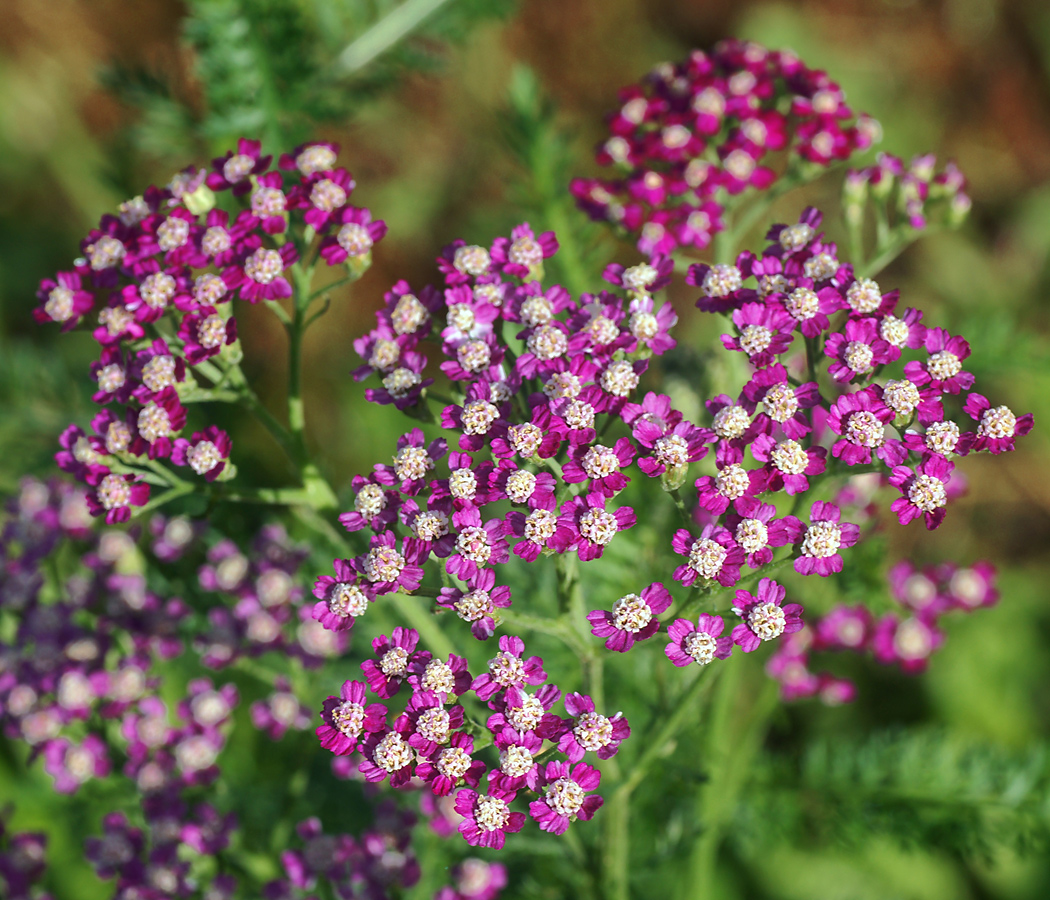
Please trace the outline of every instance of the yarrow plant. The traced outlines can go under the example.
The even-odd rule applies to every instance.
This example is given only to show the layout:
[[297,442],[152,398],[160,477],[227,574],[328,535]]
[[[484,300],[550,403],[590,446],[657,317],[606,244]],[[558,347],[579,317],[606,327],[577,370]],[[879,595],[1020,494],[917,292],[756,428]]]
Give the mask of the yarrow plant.
[[[924,156],[907,167],[890,156],[845,175],[847,254],[826,234],[823,211],[804,206],[794,221],[772,225],[752,250],[735,247],[773,199],[870,146],[880,129],[848,106],[840,87],[790,54],[735,41],[658,68],[641,85],[623,90],[598,162],[622,167],[621,180],[573,182],[583,209],[631,234],[643,256],[593,272],[559,268],[561,244],[575,238],[522,224],[481,244],[457,239],[440,250],[432,284],[398,280],[384,293],[371,330],[354,341],[365,398],[411,420],[369,473],[352,475],[345,504],[308,453],[299,372],[302,336],[336,286],[360,277],[387,227],[348,201],[355,184],[329,143],[307,143],[274,161],[248,139],[204,170],[189,169],[102,219],[70,269],[42,282],[37,320],[70,328],[87,319],[101,352],[91,371],[101,409],[88,430],[70,425],[56,460],[81,486],[27,485],[8,523],[15,601],[4,601],[19,630],[4,659],[5,729],[31,746],[62,792],[107,775],[119,759],[145,798],[136,822],[115,811],[86,849],[101,876],[176,894],[212,876],[213,897],[233,896],[235,885],[177,850],[236,854],[233,817],[187,801],[215,782],[240,691],[231,680],[189,679],[174,722],[160,693],[164,662],[191,645],[206,670],[247,672],[257,680],[250,721],[274,742],[311,727],[336,779],[413,792],[433,830],[494,851],[544,831],[579,849],[592,817],[605,823],[596,881],[609,898],[630,895],[630,810],[718,678],[730,709],[736,676],[757,656],[784,698],[848,702],[857,692],[849,679],[810,670],[811,652],[853,650],[916,673],[944,641],[941,614],[988,605],[998,597],[991,564],[890,567],[885,607],[808,599],[815,582],[839,583],[859,544],[873,545],[888,519],[938,528],[961,489],[955,465],[970,453],[1007,453],[1034,423],[979,392],[968,362],[972,347],[876,280],[886,263],[933,224],[955,225],[968,206],[961,174]],[[298,897],[325,879],[336,896],[381,896],[420,877],[409,847],[410,815],[402,804],[362,838],[326,832],[312,811],[296,829],[304,849],[286,850],[265,897]],[[260,402],[242,372],[233,301],[269,307],[291,340],[286,425]],[[679,314],[662,292],[677,279],[704,317],[719,316],[724,366],[695,374],[690,404],[660,382],[665,360],[675,360]],[[207,418],[227,402],[255,414],[298,470],[299,484],[263,490],[241,485],[229,432]],[[152,566],[177,565],[203,540],[194,604],[155,592],[147,575],[126,573],[142,529],[96,532],[84,510],[113,526],[200,496],[208,502],[150,525]],[[242,502],[286,508],[288,526],[311,539],[312,555],[271,524],[244,550],[192,512]],[[502,867],[467,858],[437,897],[494,897],[507,881]],[[59,582],[42,564],[58,541],[96,542],[79,558],[86,572]],[[682,265],[675,253],[706,248],[718,234],[713,260]],[[868,205],[881,222],[874,248],[863,246]],[[744,702],[758,730],[771,708]],[[159,837],[157,815],[179,824]],[[311,591],[298,574],[316,565]]]

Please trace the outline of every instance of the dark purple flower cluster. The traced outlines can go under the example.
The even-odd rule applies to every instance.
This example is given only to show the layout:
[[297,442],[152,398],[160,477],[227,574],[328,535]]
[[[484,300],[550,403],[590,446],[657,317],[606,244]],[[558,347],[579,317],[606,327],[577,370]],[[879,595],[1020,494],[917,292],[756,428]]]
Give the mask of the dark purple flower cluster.
[[[581,761],[589,751],[604,760],[614,755],[630,732],[626,718],[619,714],[609,717],[597,711],[591,698],[574,692],[564,698],[565,718],[550,711],[563,694],[560,688],[548,682],[540,657],[525,657],[525,644],[519,637],[503,636],[484,673],[472,677],[465,658],[452,655],[446,661],[418,648],[418,632],[400,627],[373,641],[374,657],[360,664],[365,681],[348,681],[324,703],[317,734],[322,746],[340,757],[355,757],[357,772],[369,782],[405,786],[415,777],[437,798],[455,795],[454,809],[462,818],[457,829],[471,845],[502,848],[506,834],[520,831],[529,817],[511,807],[521,791],[532,798],[528,812],[542,830],[561,835],[577,819],[589,820],[603,801],[595,792],[601,779],[597,769]],[[472,696],[492,711],[485,722],[471,721],[462,702]],[[402,712],[391,711],[388,703],[406,684],[411,692]],[[491,764],[478,757],[490,745],[498,758]]]
[[[230,438],[213,423],[180,438],[187,421],[186,404],[211,396],[196,381],[201,375],[212,388],[226,380],[224,369],[211,361],[234,360],[237,334],[231,301],[238,298],[250,303],[279,300],[292,294],[289,271],[304,246],[320,236],[319,252],[329,265],[346,264],[353,273],[368,266],[372,245],[386,234],[385,223],[371,220],[368,210],[347,204],[355,183],[347,171],[336,166],[337,145],[325,143],[304,144],[270,171],[271,156],[260,156],[260,142],[241,139],[236,150],[213,162],[211,171],[186,169],[165,188],[150,187],[144,194],[121,205],[118,215],[106,215],[81,244],[83,255],[67,270],[41,282],[36,319],[72,328],[97,308],[97,326],[93,333],[102,353],[91,369],[98,388],[93,399],[104,407],[91,422],[91,434],[72,424],[61,436],[57,464],[89,487],[88,502],[93,515],[104,516],[109,524],[128,520],[132,508],[148,502],[153,461],[166,459],[209,481],[230,477]],[[218,208],[213,191],[231,191],[229,209]],[[305,227],[306,242],[298,240]]]
[[52,895],[41,890],[39,885],[44,879],[47,867],[46,856],[47,838],[44,834],[32,832],[11,832],[2,818],[0,818],[0,885],[3,889],[2,894],[8,900],[52,900]]
[[[1005,452],[1033,426],[1032,415],[1017,416],[1006,406],[994,406],[979,393],[960,396],[974,385],[974,376],[964,368],[971,349],[965,339],[925,325],[918,309],[899,309],[899,291],[884,292],[872,278],[858,277],[818,231],[822,214],[810,207],[794,225],[772,227],[761,257],[744,251],[733,265],[693,265],[686,279],[703,291],[697,305],[701,310],[730,314],[734,328],[722,338],[726,348],[745,354],[755,371],[738,400],[720,397],[713,428],[722,441],[718,448],[718,476],[699,481],[701,507],[719,513],[751,494],[783,489],[792,495],[807,490],[810,477],[826,471],[828,453],[842,471],[861,465],[879,473],[902,494],[891,506],[902,524],[923,516],[928,528],[936,528],[944,518],[955,457],[974,451]],[[836,505],[817,503],[803,532],[795,571],[825,575],[842,567],[836,551],[857,541],[856,527],[840,524]],[[954,408],[977,423],[976,431],[966,431],[948,415]],[[761,469],[741,469],[742,452],[748,446]],[[919,357],[905,362],[897,378],[891,368],[907,354]],[[830,379],[823,390],[818,382],[823,365]]]
[[832,705],[851,701],[856,696],[853,682],[830,673],[812,671],[810,657],[813,652],[850,652],[869,655],[881,663],[896,666],[910,675],[923,671],[933,653],[944,644],[945,634],[939,623],[942,616],[957,611],[969,612],[994,604],[999,598],[994,567],[984,560],[966,568],[949,563],[922,569],[905,560],[890,568],[889,586],[896,610],[877,617],[864,605],[839,605],[780,644],[767,663],[767,673],[781,684],[781,695],[786,701],[815,696]]
[[580,207],[594,219],[610,222],[637,237],[637,247],[644,253],[669,253],[678,247],[705,248],[723,227],[722,214],[728,198],[749,190],[762,191],[803,165],[827,166],[869,146],[879,136],[878,124],[865,116],[855,116],[839,86],[824,72],[808,68],[791,51],[771,51],[753,42],[726,40],[709,53],[696,50],[683,62],[657,66],[642,83],[620,90],[620,108],[608,117],[610,136],[597,150],[597,163],[619,169],[615,179],[575,179],[570,187]]

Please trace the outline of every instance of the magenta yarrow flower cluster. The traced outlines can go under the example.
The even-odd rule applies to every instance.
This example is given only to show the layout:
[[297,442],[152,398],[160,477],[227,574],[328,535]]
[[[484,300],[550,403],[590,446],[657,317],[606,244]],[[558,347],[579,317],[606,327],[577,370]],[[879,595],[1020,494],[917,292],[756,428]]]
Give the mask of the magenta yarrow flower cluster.
[[608,116],[610,136],[597,148],[597,163],[618,169],[616,178],[574,180],[571,189],[579,206],[593,218],[610,223],[634,236],[642,253],[669,253],[679,247],[705,248],[725,226],[722,216],[728,199],[746,191],[765,191],[801,166],[825,167],[871,145],[880,133],[878,124],[864,115],[857,116],[846,103],[844,92],[825,72],[808,68],[791,51],[771,51],[753,42],[729,40],[719,43],[710,53],[695,50],[685,61],[658,65],[642,82],[619,91],[620,108]]
[[[453,795],[459,833],[472,845],[501,849],[508,833],[520,832],[530,816],[542,830],[562,835],[576,819],[590,819],[601,804],[599,770],[582,761],[589,752],[604,760],[614,755],[630,732],[627,720],[619,713],[609,718],[597,710],[591,697],[573,693],[564,698],[566,718],[551,711],[563,692],[549,682],[540,657],[526,655],[522,639],[504,635],[485,672],[472,676],[463,657],[438,658],[419,648],[418,632],[400,627],[373,641],[374,657],[360,664],[365,681],[345,681],[338,695],[325,700],[317,733],[321,745],[337,756],[357,758],[356,769],[368,782],[388,781],[394,788],[421,780],[436,798]],[[492,711],[485,722],[468,725],[464,701],[472,697]],[[485,732],[498,757],[494,764],[486,763],[475,751],[477,728]],[[406,686],[411,694],[399,713],[389,702]],[[511,808],[521,793],[534,797],[525,813]]]
[[[211,171],[186,169],[165,188],[150,187],[144,194],[121,205],[118,215],[106,215],[81,244],[83,254],[70,269],[42,282],[35,317],[40,323],[59,323],[66,331],[90,316],[97,324],[92,333],[102,352],[90,371],[98,387],[93,399],[104,407],[91,422],[90,432],[72,424],[60,437],[59,467],[90,487],[88,501],[91,512],[111,524],[129,520],[132,509],[148,502],[151,487],[141,471],[150,461],[165,460],[209,481],[232,476],[230,437],[215,424],[208,424],[186,436],[187,404],[210,397],[197,386],[200,375],[213,386],[224,378],[213,362],[235,361],[237,333],[232,301],[278,301],[292,295],[290,268],[298,262],[300,249],[319,238],[319,255],[330,265],[346,265],[354,273],[368,266],[372,246],[385,235],[386,225],[347,201],[355,183],[347,171],[336,166],[338,145],[323,143],[304,144],[270,170],[271,157],[261,155],[259,142],[241,139],[236,149],[213,161]],[[214,192],[230,191],[228,208],[217,207]]]

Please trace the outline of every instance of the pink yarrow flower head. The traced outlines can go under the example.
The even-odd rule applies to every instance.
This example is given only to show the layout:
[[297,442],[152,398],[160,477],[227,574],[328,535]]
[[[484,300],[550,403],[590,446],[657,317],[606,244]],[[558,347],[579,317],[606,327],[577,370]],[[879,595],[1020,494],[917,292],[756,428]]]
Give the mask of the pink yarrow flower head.
[[612,512],[605,509],[606,497],[597,493],[590,493],[586,497],[576,496],[563,503],[555,532],[547,541],[547,545],[561,554],[575,549],[581,561],[587,561],[601,557],[605,546],[620,532],[636,524],[637,516],[632,508],[624,506]]
[[579,819],[590,820],[603,803],[602,797],[590,793],[599,787],[601,778],[600,771],[582,762],[573,766],[567,762],[548,762],[543,774],[543,789],[540,799],[530,803],[530,814],[542,830],[554,834],[563,834],[571,823]]
[[615,601],[611,610],[596,610],[588,613],[587,619],[591,624],[591,633],[606,639],[606,647],[617,652],[626,652],[638,641],[652,637],[659,629],[658,615],[664,612],[671,604],[671,595],[661,583],[655,583],[644,588],[640,594],[629,593]]
[[328,697],[324,703],[321,714],[323,724],[315,730],[322,747],[337,755],[344,756],[349,755],[360,749],[362,739],[371,734],[380,732],[385,728],[387,711],[384,705],[376,702],[368,703],[366,685],[362,682],[348,680],[343,683],[339,697]]
[[386,235],[388,229],[384,220],[373,220],[368,209],[345,205],[339,212],[332,215],[334,233],[325,237],[321,244],[319,253],[329,266],[343,264],[352,265],[358,260],[367,260],[374,246]]
[[486,795],[467,789],[459,790],[455,800],[455,811],[464,818],[457,828],[470,845],[502,849],[505,843],[506,834],[520,832],[528,817],[523,813],[510,811],[510,805],[517,795],[513,792],[506,792],[494,787]]
[[492,636],[496,626],[495,617],[499,615],[499,610],[511,606],[511,589],[505,585],[495,586],[495,572],[490,568],[480,568],[467,582],[465,590],[450,587],[442,589],[437,599],[438,605],[456,612],[459,617],[470,624],[472,634],[480,641]]
[[465,784],[473,788],[477,786],[487,767],[484,761],[473,759],[474,745],[474,738],[461,732],[451,734],[448,744],[429,757],[418,761],[415,772],[416,776],[428,784],[432,793],[439,797],[448,797],[457,786]]
[[577,693],[571,693],[565,697],[565,708],[570,718],[548,722],[541,730],[542,736],[558,741],[559,752],[564,753],[571,763],[579,762],[588,751],[595,753],[601,759],[608,759],[616,754],[621,743],[630,736],[630,727],[626,718],[621,712],[611,717],[598,713],[591,697]]
[[547,679],[540,657],[533,656],[523,660],[524,643],[519,636],[503,635],[499,640],[500,649],[496,656],[488,662],[488,672],[474,678],[471,688],[481,700],[490,701],[493,696],[512,688],[523,688],[525,684],[539,685]]
[[842,395],[834,403],[827,417],[827,426],[834,433],[843,437],[832,445],[832,455],[850,465],[871,464],[873,453],[890,467],[899,465],[907,458],[907,451],[900,440],[885,438],[885,427],[894,417],[894,413],[883,401],[883,388],[878,385],[873,385],[856,392]]
[[665,654],[675,666],[682,667],[695,663],[701,666],[707,665],[715,659],[726,659],[732,654],[733,640],[729,635],[722,636],[725,624],[721,616],[701,614],[695,623],[681,618],[677,619],[668,626],[667,633],[670,640],[665,648]]
[[490,770],[488,777],[492,785],[504,791],[515,791],[527,787],[532,790],[537,790],[539,786],[539,765],[535,760],[542,750],[543,740],[531,731],[519,732],[511,727],[504,727],[494,738],[494,743],[499,753],[499,768]]
[[372,647],[377,659],[367,659],[361,665],[361,670],[365,674],[372,692],[385,699],[394,696],[408,676],[409,667],[419,641],[419,634],[413,629],[408,629],[398,626],[393,631],[391,636],[382,635],[372,640]]
[[245,244],[236,264],[226,269],[222,278],[230,289],[239,289],[239,297],[253,304],[261,300],[273,300],[290,297],[292,293],[292,286],[283,273],[298,260],[298,255],[292,242],[285,243],[279,250],[263,247],[249,240]]
[[745,558],[744,551],[736,543],[729,531],[719,525],[707,524],[697,539],[687,529],[678,529],[672,540],[672,547],[676,553],[686,557],[687,562],[675,569],[673,577],[687,586],[692,587],[698,580],[705,583],[716,582],[726,587],[732,586],[739,580],[741,567]]
[[752,453],[756,460],[765,463],[764,468],[754,477],[762,491],[778,491],[782,489],[792,495],[809,490],[809,476],[822,474],[825,470],[826,449],[822,447],[811,447],[807,449],[791,438],[777,443],[768,433],[757,436],[752,446]]
[[758,648],[762,642],[772,640],[784,634],[791,634],[802,629],[802,606],[795,603],[783,604],[787,589],[768,578],[762,578],[754,595],[745,590],[737,590],[733,611],[743,619],[742,623],[734,627],[732,637],[734,643],[740,645],[744,652],[751,652]]
[[512,229],[510,238],[500,237],[495,240],[489,253],[492,267],[504,273],[525,280],[540,280],[543,276],[543,261],[554,255],[558,248],[558,242],[554,232],[549,231],[536,236],[527,222]]
[[34,309],[33,314],[36,321],[40,323],[55,322],[61,324],[64,332],[75,327],[84,315],[92,309],[94,302],[92,294],[83,289],[80,275],[75,272],[58,272],[54,280],[48,279],[41,281],[37,296],[41,302],[41,306]]
[[876,367],[897,360],[901,351],[881,338],[873,319],[850,319],[846,324],[843,331],[830,334],[825,341],[825,353],[831,360],[828,371],[835,380],[841,383],[848,383],[857,378],[865,379],[873,373]]
[[420,586],[423,577],[422,556],[426,549],[406,538],[398,551],[396,535],[391,530],[372,537],[370,550],[356,561],[356,566],[370,583],[377,594],[393,593],[397,591],[412,592]]
[[224,157],[213,159],[213,172],[207,176],[207,185],[213,190],[231,189],[235,195],[243,195],[251,190],[250,176],[260,174],[268,168],[273,157],[261,155],[261,142],[240,138],[238,142],[236,152],[230,150]]
[[1018,417],[1006,406],[992,407],[989,401],[982,394],[970,393],[964,405],[964,411],[973,419],[978,422],[978,429],[970,444],[971,448],[976,451],[986,451],[997,454],[1014,450],[1014,438],[1029,434],[1034,424],[1034,416],[1030,413]]
[[794,320],[783,309],[758,303],[747,303],[733,313],[733,321],[739,332],[736,336],[722,335],[722,342],[726,349],[735,350],[745,353],[752,365],[762,368],[772,365],[778,356],[787,350],[793,339]]
[[475,506],[462,510],[457,519],[458,529],[454,551],[446,563],[447,572],[464,580],[473,578],[485,567],[506,562],[509,556],[509,549],[504,536],[504,524],[502,519],[493,519],[483,522],[480,513]]
[[184,316],[180,325],[179,336],[184,342],[183,352],[188,364],[196,365],[219,354],[225,346],[232,344],[237,338],[236,320],[232,317],[228,318],[219,313],[214,306],[203,306]]
[[123,475],[112,473],[104,466],[90,466],[84,479],[92,489],[86,496],[87,507],[93,516],[105,516],[107,525],[113,525],[130,520],[132,506],[143,506],[148,502],[150,494],[150,486],[137,480],[135,476],[128,474]]
[[194,472],[209,481],[214,481],[225,469],[233,445],[226,432],[213,425],[203,431],[194,433],[191,439],[178,438],[174,443],[171,458],[176,465],[189,466]]
[[925,457],[914,469],[906,466],[899,466],[894,469],[888,480],[902,492],[902,496],[893,501],[890,508],[897,514],[901,524],[907,524],[920,516],[924,516],[927,529],[938,528],[945,516],[948,499],[947,486],[951,478],[954,465],[940,456]]
[[777,364],[768,368],[758,370],[744,388],[744,394],[748,402],[747,411],[753,413],[760,403],[762,408],[752,423],[752,429],[759,433],[772,433],[778,426],[787,437],[798,440],[808,434],[811,429],[806,413],[821,401],[819,386],[812,381],[795,387],[789,382],[787,372],[783,365]]
[[726,517],[725,522],[737,545],[747,554],[746,560],[749,567],[755,570],[772,561],[774,548],[794,543],[802,529],[801,523],[795,516],[789,515],[781,519],[776,519],[776,508],[771,504],[764,504],[752,497],[744,496],[735,501],[734,511]]
[[396,788],[404,786],[411,780],[417,753],[397,730],[385,730],[369,734],[361,748],[362,757],[357,769],[370,783],[377,783],[389,778],[391,787]]
[[399,484],[402,492],[409,495],[418,494],[425,486],[428,473],[434,468],[437,461],[444,457],[447,452],[447,442],[442,438],[437,438],[425,447],[422,429],[415,428],[400,437],[397,442],[397,451],[394,457],[392,466],[376,464],[374,478],[380,485],[389,486]]
[[931,328],[926,332],[925,347],[929,357],[924,361],[910,361],[904,367],[905,376],[920,388],[928,385],[942,393],[957,394],[973,385],[975,379],[973,374],[963,370],[963,361],[970,356],[970,346],[966,340],[957,336],[952,336],[943,328]]
[[375,595],[371,586],[359,573],[354,560],[335,559],[334,564],[335,576],[320,576],[315,582],[312,593],[318,600],[311,609],[312,618],[320,622],[324,628],[333,631],[346,631],[353,627],[355,620],[366,612]]
[[853,546],[859,538],[859,526],[849,523],[840,523],[841,511],[835,504],[818,501],[812,505],[809,525],[802,528],[799,550],[801,555],[794,562],[795,571],[804,575],[816,573],[825,577],[842,570],[843,562],[838,550]]

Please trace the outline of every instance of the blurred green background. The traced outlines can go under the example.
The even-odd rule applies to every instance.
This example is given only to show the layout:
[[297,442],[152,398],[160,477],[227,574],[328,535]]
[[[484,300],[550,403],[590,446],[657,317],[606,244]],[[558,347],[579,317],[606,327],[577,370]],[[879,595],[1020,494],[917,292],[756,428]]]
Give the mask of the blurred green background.
[[[103,212],[191,162],[203,164],[242,134],[264,136],[272,153],[311,137],[336,140],[359,185],[353,198],[391,226],[368,275],[333,305],[325,326],[309,333],[306,350],[306,403],[311,443],[339,486],[383,456],[402,426],[397,417],[367,406],[348,373],[356,364],[351,341],[369,327],[384,290],[400,277],[417,287],[434,279],[433,257],[456,236],[483,244],[526,217],[540,230],[566,211],[545,201],[534,180],[595,173],[589,156],[617,90],[657,63],[733,35],[796,50],[810,66],[825,68],[844,87],[852,104],[883,122],[883,149],[905,157],[928,150],[956,160],[968,178],[975,210],[962,232],[931,237],[909,250],[879,279],[938,324],[970,338],[978,381],[993,401],[1036,416],[1036,431],[1008,457],[969,459],[963,467],[972,488],[938,532],[890,527],[893,552],[923,561],[992,559],[1001,569],[1001,605],[949,623],[949,641],[924,677],[914,680],[871,672],[850,709],[793,708],[780,725],[783,733],[857,733],[918,722],[1017,752],[1050,743],[1050,479],[1047,475],[1050,372],[1050,5],[1043,0],[844,0],[786,3],[715,0],[449,0],[391,51],[370,60],[353,41],[398,4],[376,0],[200,0],[196,3],[4,0],[0,33],[0,493],[10,492],[24,474],[50,475],[56,435],[72,419],[85,424],[92,414],[87,366],[96,351],[89,335],[36,328],[31,319],[36,283],[77,256],[77,243]],[[735,844],[736,896],[816,900],[844,898],[1044,898],[1050,896],[1050,862],[994,848],[984,860],[904,848],[889,839],[856,845],[787,834],[757,853]],[[284,336],[270,316],[249,309],[240,318],[249,374],[273,403],[282,401]],[[523,66],[534,71],[551,116],[528,147],[507,115],[508,95]],[[278,481],[286,473],[267,469],[266,438],[246,424],[235,437],[254,477]],[[808,200],[834,203],[837,188],[830,177],[812,188]],[[777,208],[792,220],[803,202],[795,194]],[[683,291],[674,298],[684,314],[692,299]]]

